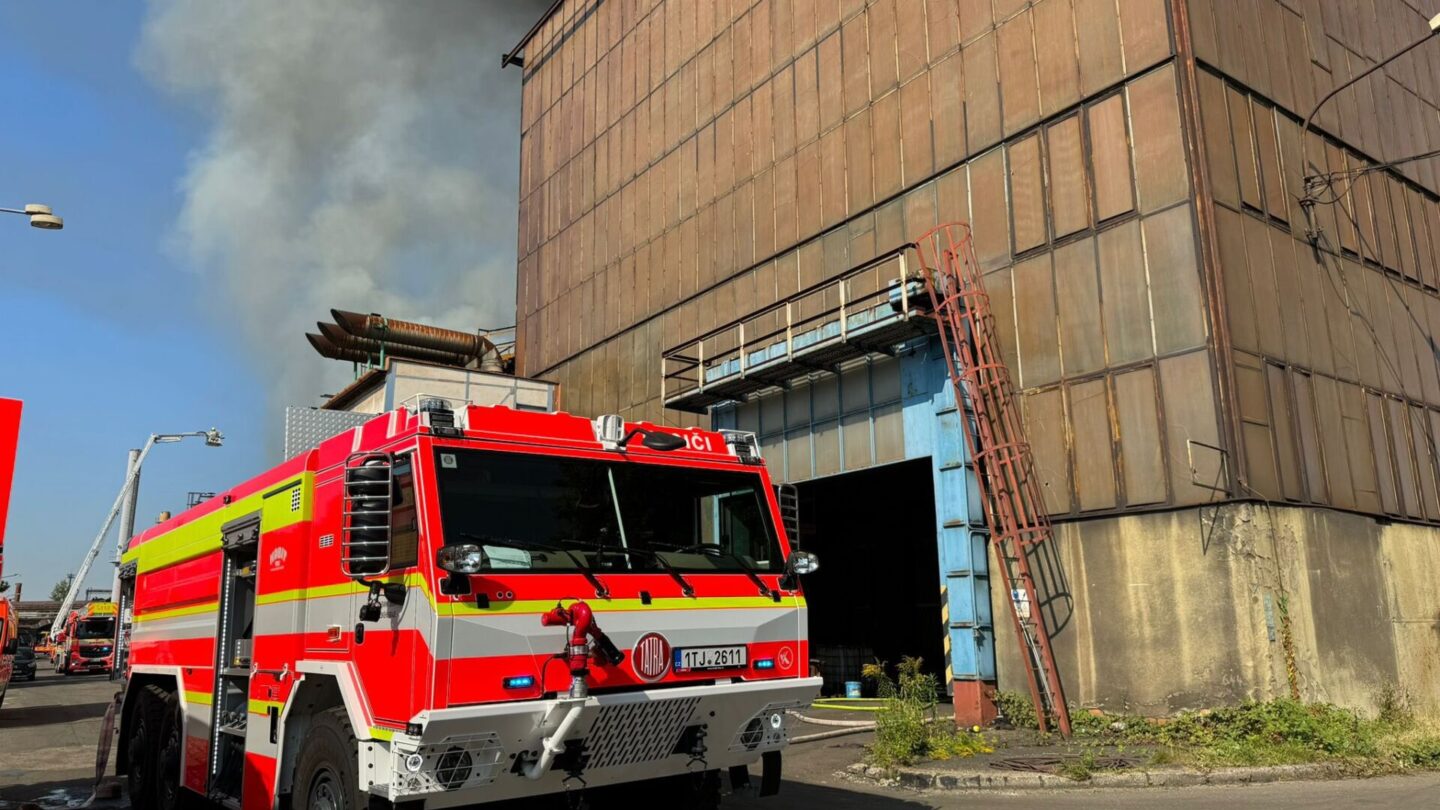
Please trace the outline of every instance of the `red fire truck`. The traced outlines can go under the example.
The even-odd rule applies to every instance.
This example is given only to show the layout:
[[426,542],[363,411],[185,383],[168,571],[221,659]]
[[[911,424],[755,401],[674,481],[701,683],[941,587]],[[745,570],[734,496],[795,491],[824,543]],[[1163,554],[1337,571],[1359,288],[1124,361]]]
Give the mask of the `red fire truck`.
[[591,796],[642,783],[650,807],[702,806],[717,800],[722,772],[736,785],[748,781],[747,765],[763,762],[759,793],[777,790],[790,710],[810,702],[821,682],[809,676],[806,609],[798,578],[818,565],[813,555],[792,549],[754,435],[468,405],[429,401],[381,415],[132,539],[122,563],[122,604],[135,616],[117,759],[136,807],[173,808],[189,790],[231,807],[348,810],[375,806],[442,808],[583,789]]
[[8,685],[13,675],[14,657],[18,650],[18,618],[15,612],[13,603],[6,597],[0,596],[0,705],[2,705],[8,690]]
[[114,660],[114,642],[117,607],[113,602],[95,601],[69,612],[55,655],[56,670],[65,675],[92,672],[110,673]]

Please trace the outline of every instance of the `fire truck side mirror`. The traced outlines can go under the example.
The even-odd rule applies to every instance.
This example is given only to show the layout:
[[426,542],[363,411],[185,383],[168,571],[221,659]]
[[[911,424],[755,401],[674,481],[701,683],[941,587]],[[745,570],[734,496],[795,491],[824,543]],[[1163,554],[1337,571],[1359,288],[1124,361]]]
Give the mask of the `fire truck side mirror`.
[[785,572],[779,583],[781,588],[785,590],[794,590],[798,584],[799,577],[812,573],[820,568],[818,558],[814,553],[796,550],[786,559]]

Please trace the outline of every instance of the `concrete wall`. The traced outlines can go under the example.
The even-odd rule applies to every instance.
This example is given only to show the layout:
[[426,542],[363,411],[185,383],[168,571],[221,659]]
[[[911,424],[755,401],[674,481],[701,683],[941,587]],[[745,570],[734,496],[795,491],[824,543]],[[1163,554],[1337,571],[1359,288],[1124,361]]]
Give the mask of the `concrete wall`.
[[[1290,695],[1292,678],[1301,697],[1372,711],[1384,687],[1395,686],[1408,694],[1419,712],[1440,716],[1440,577],[1440,531],[1415,524],[1388,524],[1363,515],[1327,510],[1235,502],[1211,507],[1074,522],[1057,527],[1055,554],[1043,549],[1035,558],[1065,686],[1071,705],[1150,715]],[[1025,692],[1027,687],[1013,627],[1007,619],[996,617],[1000,688]]]

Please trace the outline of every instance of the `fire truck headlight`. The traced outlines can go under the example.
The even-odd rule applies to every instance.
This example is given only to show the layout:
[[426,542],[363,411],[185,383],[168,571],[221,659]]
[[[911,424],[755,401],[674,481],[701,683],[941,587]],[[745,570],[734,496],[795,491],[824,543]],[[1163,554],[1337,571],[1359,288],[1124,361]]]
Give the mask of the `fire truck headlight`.
[[424,759],[422,755],[418,753],[412,753],[406,757],[404,764],[407,770],[411,773],[418,773],[422,768],[424,763]]
[[769,720],[770,727],[775,730],[781,729],[783,722],[783,717],[781,713],[775,712],[770,715]]
[[472,544],[462,544],[458,545],[446,545],[437,552],[436,563],[438,567],[451,572],[463,574],[471,574],[478,573],[484,569],[487,560],[484,551],[480,546]]

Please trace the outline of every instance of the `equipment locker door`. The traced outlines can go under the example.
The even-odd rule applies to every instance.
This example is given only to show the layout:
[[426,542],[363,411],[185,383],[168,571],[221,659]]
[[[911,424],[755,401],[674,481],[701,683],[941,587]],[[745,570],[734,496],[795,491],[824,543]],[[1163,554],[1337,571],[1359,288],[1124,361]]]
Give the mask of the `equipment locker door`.
[[216,641],[215,673],[212,700],[211,734],[208,768],[210,798],[227,806],[239,806],[246,749],[246,731],[249,720],[249,702],[258,572],[257,559],[261,529],[261,514],[257,512],[222,525],[222,563]]
[[408,723],[423,705],[428,679],[417,677],[393,678],[393,673],[418,673],[428,671],[430,651],[425,636],[432,623],[428,619],[434,611],[421,588],[408,586],[418,583],[421,515],[418,477],[411,452],[395,455],[392,470],[389,571],[382,579],[390,586],[389,591],[404,593],[403,601],[398,604],[382,597],[384,607],[380,620],[368,628],[365,641],[357,644],[355,658],[365,663],[360,671],[385,680],[383,684],[369,690],[377,719],[400,724]]

